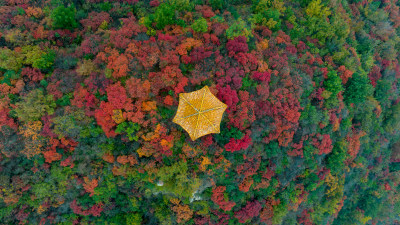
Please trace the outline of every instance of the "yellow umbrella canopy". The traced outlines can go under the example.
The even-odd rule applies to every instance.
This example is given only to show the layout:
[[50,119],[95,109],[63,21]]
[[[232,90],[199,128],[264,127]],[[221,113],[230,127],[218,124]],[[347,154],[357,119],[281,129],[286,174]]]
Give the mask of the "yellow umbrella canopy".
[[223,114],[227,107],[227,105],[222,102],[215,97],[209,90],[208,86],[206,86],[201,89],[193,92],[187,93],[180,93],[179,98],[179,104],[178,109],[176,115],[173,120],[174,123],[178,124],[187,131],[190,137],[193,141],[202,136],[212,133],[220,133],[220,124]]

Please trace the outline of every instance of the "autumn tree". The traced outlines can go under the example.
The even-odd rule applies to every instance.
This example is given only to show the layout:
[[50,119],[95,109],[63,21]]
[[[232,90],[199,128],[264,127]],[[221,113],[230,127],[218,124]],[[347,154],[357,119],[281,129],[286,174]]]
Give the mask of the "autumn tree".
[[328,7],[324,7],[321,3],[321,0],[314,0],[310,2],[306,9],[306,14],[310,16],[316,16],[314,17],[324,18],[330,15],[331,13]]
[[179,223],[183,223],[187,221],[193,216],[193,212],[189,207],[188,205],[182,205],[178,199],[171,199],[171,203],[173,204],[172,209],[177,215],[177,222]]
[[35,89],[22,98],[22,101],[16,103],[17,108],[15,110],[17,116],[20,120],[25,122],[32,121],[36,121],[40,119],[46,113],[50,115],[54,113],[54,109],[56,105],[52,95],[45,95],[41,89]]
[[34,68],[24,67],[21,72],[21,76],[26,76],[30,81],[37,82],[43,79],[44,78],[44,74],[42,74],[40,70],[36,68]]
[[45,139],[40,135],[40,132],[42,128],[42,123],[39,121],[28,121],[25,125],[21,127],[20,132],[23,135],[25,144],[25,148],[22,152],[26,157],[30,158],[41,153],[43,147],[45,143]]
[[111,22],[111,18],[108,12],[98,12],[92,11],[94,12],[90,12],[87,18],[80,20],[80,23],[86,28],[84,29],[96,31],[99,27],[104,28],[105,28],[106,24],[108,24]]
[[94,194],[94,187],[95,189],[98,185],[98,180],[96,179],[91,179],[91,181],[88,177],[84,177],[84,182],[83,186],[86,192],[90,193],[90,196],[93,196]]
[[211,199],[214,203],[218,205],[222,210],[226,211],[230,211],[232,208],[232,207],[236,205],[236,203],[228,200],[225,197],[225,193],[226,187],[224,186],[218,186],[213,189],[213,193]]
[[254,201],[252,202],[247,202],[246,206],[237,212],[235,212],[235,216],[239,221],[241,223],[245,223],[245,222],[250,220],[254,217],[258,216],[261,209],[262,209],[262,205],[258,201]]

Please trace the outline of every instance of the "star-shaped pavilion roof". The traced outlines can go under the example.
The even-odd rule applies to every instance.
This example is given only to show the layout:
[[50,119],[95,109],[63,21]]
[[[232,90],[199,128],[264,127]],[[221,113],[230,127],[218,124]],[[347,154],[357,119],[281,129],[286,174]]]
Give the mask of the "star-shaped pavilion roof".
[[227,107],[227,105],[222,102],[212,94],[207,85],[201,89],[193,92],[187,93],[180,93],[179,98],[179,104],[178,109],[176,115],[173,120],[174,123],[178,124],[187,131],[190,137],[193,141],[202,136],[212,133],[220,133],[220,124],[223,114]]

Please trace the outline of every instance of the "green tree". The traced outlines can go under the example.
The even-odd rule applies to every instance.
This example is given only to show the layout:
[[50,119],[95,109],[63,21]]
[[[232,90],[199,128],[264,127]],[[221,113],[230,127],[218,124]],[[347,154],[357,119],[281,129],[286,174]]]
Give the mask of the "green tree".
[[56,58],[56,54],[54,50],[49,50],[48,52],[44,54],[38,59],[34,62],[33,61],[32,67],[40,69],[45,71],[51,68],[52,68],[53,65]]
[[305,20],[302,24],[306,29],[304,35],[313,37],[318,39],[320,44],[325,44],[326,40],[331,37],[335,36],[335,33],[331,26],[331,24],[324,18],[315,17],[311,16],[306,16],[307,20]]
[[104,203],[108,203],[112,198],[116,198],[118,194],[117,186],[116,183],[117,180],[109,170],[103,172],[103,182],[100,182],[100,183],[94,190],[93,200],[97,203],[104,202]]
[[346,88],[344,94],[344,98],[345,102],[349,104],[352,103],[358,104],[359,103],[365,101],[366,97],[367,97],[373,94],[374,89],[372,85],[371,85],[367,76],[366,75],[362,75],[358,73],[354,73],[353,75],[346,84]]
[[330,92],[331,92],[331,97],[332,97],[336,98],[338,93],[343,90],[342,82],[341,78],[337,75],[336,71],[330,71],[327,76],[329,77],[324,81],[324,83],[325,89]]
[[158,220],[158,224],[163,225],[165,225],[174,224],[173,219],[171,216],[173,212],[172,211],[170,208],[169,204],[169,198],[164,195],[163,195],[161,200],[154,202],[153,200],[152,205],[155,210],[154,215]]
[[140,125],[136,123],[130,121],[128,122],[124,122],[119,124],[116,129],[115,132],[120,134],[125,133],[126,133],[130,141],[138,141],[138,139],[139,137],[135,135],[137,131],[141,130],[140,129]]
[[385,116],[384,124],[384,128],[385,130],[388,134],[392,134],[400,129],[400,104],[396,104],[390,108]]
[[126,220],[126,225],[140,225],[142,221],[142,216],[138,213],[129,213],[128,215],[127,213]]
[[393,99],[394,96],[392,95],[395,94],[391,91],[392,89],[392,82],[391,82],[387,80],[378,80],[377,83],[374,95],[377,101],[378,100],[382,106],[386,107],[390,105],[391,99]]
[[334,13],[336,14],[333,14],[331,19],[330,19],[332,27],[332,28],[335,32],[335,34],[332,38],[334,42],[337,46],[342,46],[345,42],[350,32],[350,28],[348,24],[340,15],[341,14]]
[[9,70],[7,71],[3,74],[2,80],[1,78],[0,81],[1,79],[0,83],[5,83],[10,86],[12,86],[11,81],[11,80],[15,80],[20,78],[20,74],[15,72],[14,70]]
[[212,6],[213,10],[220,10],[225,9],[227,5],[226,0],[209,0],[209,4]]
[[281,198],[281,203],[277,205],[273,206],[273,215],[272,220],[273,224],[281,224],[284,217],[288,214],[288,209],[287,204],[283,199],[283,202]]
[[175,7],[172,5],[165,3],[161,3],[156,9],[156,11],[143,19],[143,22],[146,27],[153,29],[153,24],[155,24],[154,28],[158,29],[162,29],[167,25],[172,25],[176,23]]
[[187,162],[182,161],[174,163],[170,166],[165,166],[159,169],[156,175],[157,180],[163,184],[155,188],[155,190],[161,191],[166,193],[170,193],[183,198],[187,199],[192,196],[192,195],[200,185],[200,180],[197,178],[193,178],[189,177],[188,171],[188,167]]
[[252,23],[261,25],[266,26],[270,29],[274,31],[276,31],[280,30],[282,21],[280,18],[281,14],[278,9],[272,8],[267,8],[266,10],[262,10],[259,12],[255,14],[254,13],[250,19],[249,19]]
[[66,8],[62,5],[52,10],[50,18],[52,19],[53,23],[52,25],[54,29],[73,29],[78,27],[78,24],[75,18],[76,13],[76,9],[72,6],[70,6]]
[[314,133],[316,132],[318,128],[318,123],[323,122],[325,117],[322,110],[318,110],[317,107],[313,106],[310,102],[308,105],[303,108],[305,109],[301,112],[300,121],[300,122],[303,128],[304,126],[304,131],[306,131],[309,133]]
[[226,31],[227,38],[229,39],[233,39],[236,37],[241,36],[245,36],[248,40],[250,36],[252,36],[251,32],[248,28],[245,22],[240,18],[232,24]]
[[239,129],[235,127],[231,127],[231,129],[228,129],[227,126],[222,125],[221,128],[221,130],[219,134],[215,134],[214,137],[215,141],[222,146],[223,146],[228,143],[231,138],[233,138],[237,140],[243,138],[244,134],[244,133],[239,130]]
[[328,77],[324,82],[325,92],[327,92],[323,94],[326,94],[328,96],[325,102],[325,105],[328,109],[337,106],[339,102],[337,96],[337,94],[343,90],[342,82],[341,78],[337,75],[336,71],[331,71],[328,73]]
[[31,46],[33,45],[28,45],[23,47],[22,48],[21,54],[22,53],[24,57],[24,64],[31,65],[32,65],[32,67],[44,70],[50,69],[53,66],[56,56],[55,50],[49,49],[47,53],[38,46],[37,45]]
[[206,19],[202,17],[203,18],[200,18],[194,21],[194,22],[191,26],[194,31],[199,32],[203,32],[203,33],[207,32],[208,28],[207,20]]
[[183,12],[188,12],[192,11],[194,7],[194,3],[190,0],[164,0],[160,2],[164,2],[167,3],[175,7],[178,11]]
[[347,157],[347,153],[346,142],[342,141],[336,142],[333,148],[331,153],[326,156],[326,160],[327,168],[330,169],[332,174],[337,175],[335,174],[340,174],[343,170],[345,165],[344,164],[345,161]]

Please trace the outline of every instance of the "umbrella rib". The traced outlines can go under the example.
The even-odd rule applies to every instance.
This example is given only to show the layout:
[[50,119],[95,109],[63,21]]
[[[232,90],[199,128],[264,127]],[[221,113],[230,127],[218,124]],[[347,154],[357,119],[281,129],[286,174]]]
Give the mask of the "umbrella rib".
[[202,114],[199,114],[204,117],[215,130],[217,130],[214,124],[206,117]]
[[[212,108],[202,111],[201,112],[203,113],[208,112],[213,110],[217,110],[226,107],[224,106],[220,106]],[[200,113],[198,112],[195,113],[184,117],[176,118],[175,120],[185,119],[190,117],[193,116],[197,115]]]
[[217,107],[212,108],[202,111],[202,113],[203,113],[214,110],[220,109],[226,107],[224,106],[219,106]]
[[187,103],[194,109],[198,112],[200,111],[195,107],[184,97],[182,96],[184,95],[181,96],[183,100]]
[[[196,107],[195,107],[182,95],[181,94],[182,99],[194,109],[197,113],[198,115],[199,111]],[[198,123],[198,119],[197,117],[196,127],[194,132],[196,133],[196,131]],[[191,115],[195,115],[197,114],[193,114]],[[194,137],[196,137],[195,135]]]
[[[203,104],[206,91],[206,89],[204,89],[204,91],[201,104],[199,109],[198,114],[201,115],[201,109]],[[195,132],[196,136],[198,133],[198,131],[197,127],[198,129],[199,115],[196,122]]]
[[[202,113],[207,112],[214,110],[216,110],[226,107],[224,106],[217,106],[219,107],[215,107],[204,111],[202,111]],[[201,115],[208,121],[211,126],[213,126],[213,127],[216,131],[217,129],[213,123],[205,116],[203,114],[199,114]]]

